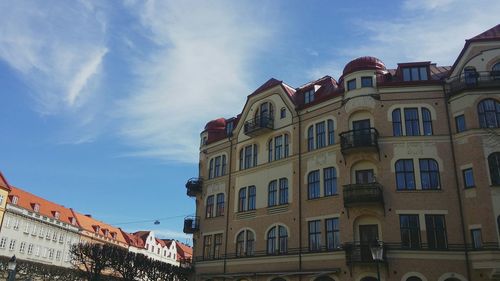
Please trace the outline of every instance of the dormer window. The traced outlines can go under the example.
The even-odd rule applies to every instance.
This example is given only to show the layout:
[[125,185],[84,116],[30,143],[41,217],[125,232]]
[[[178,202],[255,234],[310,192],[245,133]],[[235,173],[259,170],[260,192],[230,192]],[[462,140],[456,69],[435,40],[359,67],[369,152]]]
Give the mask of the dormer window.
[[304,103],[306,104],[310,103],[314,101],[314,97],[315,91],[316,90],[312,89],[307,91],[304,93]]
[[348,81],[347,82],[347,89],[348,91],[356,89],[356,79],[352,79]]
[[414,66],[412,67],[403,67],[402,69],[403,77],[403,81],[415,81],[428,80],[428,75],[427,66]]
[[19,198],[17,196],[13,196],[12,199],[12,204],[17,205],[18,201]]
[[35,203],[33,207],[34,212],[37,212],[38,214],[40,207],[41,206],[37,203]]
[[98,234],[100,230],[100,226],[96,225],[93,226],[96,234]]
[[59,219],[60,215],[61,214],[57,211],[54,211],[54,217],[55,219]]
[[228,136],[232,136],[233,128],[234,130],[234,124],[231,120],[231,122],[227,122],[226,125],[226,135]]
[[106,238],[107,237],[109,236],[109,231],[110,230],[106,229],[104,234]]
[[115,239],[116,241],[117,233],[116,232],[112,232],[111,235],[112,239]]
[[76,225],[76,218],[74,217],[70,217],[70,221],[72,225]]

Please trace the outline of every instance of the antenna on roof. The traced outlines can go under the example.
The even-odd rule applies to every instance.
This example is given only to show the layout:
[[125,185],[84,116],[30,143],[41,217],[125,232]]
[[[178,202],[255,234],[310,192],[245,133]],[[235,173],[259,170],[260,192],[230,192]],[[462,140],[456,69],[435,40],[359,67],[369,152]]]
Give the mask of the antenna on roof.
[[155,220],[154,223],[155,225],[159,225],[160,223],[160,221],[159,220]]

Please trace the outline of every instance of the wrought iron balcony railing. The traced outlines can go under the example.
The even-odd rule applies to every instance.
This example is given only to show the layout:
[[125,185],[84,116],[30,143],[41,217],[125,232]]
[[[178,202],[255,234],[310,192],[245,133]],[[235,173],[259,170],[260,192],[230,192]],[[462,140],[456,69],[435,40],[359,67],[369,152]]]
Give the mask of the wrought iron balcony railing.
[[[373,243],[367,242],[362,242],[356,241],[358,242],[354,242],[344,243],[343,247],[345,251],[346,259],[346,264],[350,265],[354,263],[373,263],[377,261],[374,261],[372,256],[371,247],[375,246],[376,241],[372,242]],[[384,244],[383,257],[383,261],[386,261],[386,256],[387,248]]]
[[374,148],[378,151],[378,140],[379,132],[374,128],[368,128],[364,129],[360,129],[347,131],[340,134],[341,148],[342,153],[358,148]]
[[200,220],[198,216],[189,216],[184,219],[184,223],[183,232],[187,234],[191,234],[194,233],[199,230],[199,222]]
[[481,89],[496,88],[500,87],[500,71],[483,71],[481,72],[470,72],[453,77],[449,79],[445,86],[446,92],[449,95],[453,95],[465,90]]
[[192,178],[188,180],[186,184],[187,194],[188,196],[193,197],[202,192],[202,186],[203,182],[202,178]]
[[384,203],[382,186],[376,182],[372,182],[374,183],[354,184],[344,185],[343,190],[343,198],[345,207],[349,207],[355,205],[359,205],[377,203],[383,204]]
[[270,116],[264,115],[262,116],[258,116],[255,118],[249,121],[245,122],[244,127],[244,133],[249,136],[254,136],[262,134],[274,129],[274,119]]

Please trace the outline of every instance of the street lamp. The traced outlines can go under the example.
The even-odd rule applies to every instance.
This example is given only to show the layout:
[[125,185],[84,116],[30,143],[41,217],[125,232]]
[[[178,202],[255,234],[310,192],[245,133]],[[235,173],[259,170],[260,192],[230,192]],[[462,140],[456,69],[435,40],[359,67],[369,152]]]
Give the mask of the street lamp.
[[376,244],[372,244],[370,247],[371,252],[373,260],[376,261],[377,267],[377,280],[379,281],[381,280],[380,277],[379,262],[383,261],[383,251],[384,249],[383,242],[377,240]]
[[12,256],[8,263],[8,268],[7,266],[8,272],[8,274],[7,281],[15,281],[16,270],[17,262],[16,264],[16,259],[15,255],[13,256]]

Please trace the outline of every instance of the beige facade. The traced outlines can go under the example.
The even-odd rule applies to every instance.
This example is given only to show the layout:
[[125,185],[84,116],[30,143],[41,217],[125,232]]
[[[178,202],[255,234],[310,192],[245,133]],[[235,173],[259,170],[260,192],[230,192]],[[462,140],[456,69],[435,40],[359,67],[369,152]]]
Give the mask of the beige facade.
[[370,251],[381,241],[384,251],[383,260],[378,263],[381,280],[413,281],[496,280],[500,277],[499,225],[500,219],[500,25],[469,40],[453,67],[439,67],[429,62],[402,63],[395,69],[387,69],[381,61],[372,57],[359,58],[347,64],[339,81],[327,76],[296,89],[272,78],[249,96],[241,114],[231,119],[218,119],[208,123],[201,135],[199,178],[187,181],[188,195],[196,198],[196,217],[186,219],[184,232],[193,233],[195,275],[197,280],[313,280],[377,280],[377,266]]

